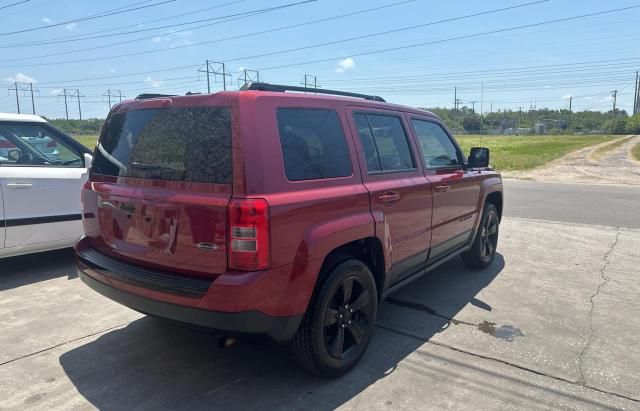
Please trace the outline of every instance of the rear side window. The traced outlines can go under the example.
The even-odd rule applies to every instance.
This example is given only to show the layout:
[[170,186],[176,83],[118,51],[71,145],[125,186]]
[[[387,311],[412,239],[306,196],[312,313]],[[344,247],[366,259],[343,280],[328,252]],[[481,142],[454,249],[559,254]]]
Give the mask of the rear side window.
[[406,134],[399,117],[384,115],[355,113],[354,118],[356,123],[366,159],[368,172],[413,170],[415,166]]
[[201,107],[195,108],[177,107],[173,108],[147,109],[113,114],[109,116],[104,125],[97,149],[93,169],[95,173],[107,175],[166,180],[227,184],[231,183],[232,169],[230,108],[226,107]]
[[441,126],[435,123],[421,120],[413,119],[412,123],[421,147],[425,162],[427,168],[432,169],[436,168],[456,166],[460,165],[456,148],[451,140]]
[[286,175],[289,180],[295,181],[352,176],[351,161],[348,148],[340,121],[336,112],[332,110],[291,108],[293,109],[277,109],[277,121]]

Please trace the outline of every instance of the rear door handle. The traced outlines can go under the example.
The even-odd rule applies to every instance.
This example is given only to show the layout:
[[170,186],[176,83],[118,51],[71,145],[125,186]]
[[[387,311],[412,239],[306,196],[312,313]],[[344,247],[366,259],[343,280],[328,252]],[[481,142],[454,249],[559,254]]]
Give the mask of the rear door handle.
[[7,188],[10,189],[28,189],[33,187],[33,184],[29,183],[22,183],[16,182],[18,183],[7,183]]
[[395,192],[388,192],[377,197],[379,201],[384,203],[388,203],[396,201],[400,199],[400,194],[399,194]]
[[446,185],[439,185],[435,187],[435,190],[438,192],[448,192],[452,186],[444,184]]

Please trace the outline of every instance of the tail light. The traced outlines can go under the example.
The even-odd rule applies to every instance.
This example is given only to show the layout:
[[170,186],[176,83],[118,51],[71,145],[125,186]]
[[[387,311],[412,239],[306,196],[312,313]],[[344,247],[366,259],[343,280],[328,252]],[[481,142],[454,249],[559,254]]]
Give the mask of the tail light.
[[58,147],[57,146],[57,142],[55,140],[51,140],[51,141],[47,143],[47,147],[50,148]]
[[259,270],[269,268],[270,262],[269,205],[264,199],[232,199],[228,207],[229,241],[228,247],[229,263],[229,268],[242,271]]

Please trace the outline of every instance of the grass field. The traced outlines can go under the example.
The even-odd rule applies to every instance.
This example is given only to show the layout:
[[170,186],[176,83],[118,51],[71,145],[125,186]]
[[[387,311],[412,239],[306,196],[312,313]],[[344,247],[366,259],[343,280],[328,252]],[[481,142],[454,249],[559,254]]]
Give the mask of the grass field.
[[[504,171],[523,170],[535,168],[575,150],[615,139],[617,137],[602,136],[496,136],[463,135],[455,136],[466,156],[472,146],[479,146],[489,147],[491,154],[491,165],[498,170]],[[74,137],[80,142],[91,149],[95,147],[97,136],[93,135],[80,135]],[[633,149],[638,151],[638,145]]]
[[91,149],[94,149],[97,141],[98,136],[96,135],[76,135],[78,136],[73,136],[75,139],[87,147]]
[[537,136],[495,136],[461,135],[456,138],[464,152],[468,154],[470,148],[474,146],[481,146],[490,148],[491,165],[497,170],[504,171],[526,170],[541,166],[570,152],[575,150],[613,140],[617,137],[605,136],[575,136],[571,135]]
[[590,155],[597,160],[601,159],[604,155],[628,142],[633,136],[628,137],[622,137],[618,139],[614,142],[598,148]]
[[638,143],[631,149],[631,153],[633,157],[636,161],[640,161],[640,143]]

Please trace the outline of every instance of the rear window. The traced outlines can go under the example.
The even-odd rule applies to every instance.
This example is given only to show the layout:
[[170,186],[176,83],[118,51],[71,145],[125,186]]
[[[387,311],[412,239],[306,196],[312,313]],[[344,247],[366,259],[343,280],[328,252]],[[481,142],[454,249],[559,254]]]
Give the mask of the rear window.
[[278,109],[277,114],[277,121],[286,174],[288,179],[293,181],[352,176],[351,161],[342,126],[336,112],[332,110],[314,109]]
[[147,109],[113,114],[107,118],[100,137],[92,170],[98,174],[152,179],[227,184],[231,183],[232,169],[230,108],[226,107],[203,107],[193,108],[177,107],[173,108]]

